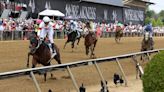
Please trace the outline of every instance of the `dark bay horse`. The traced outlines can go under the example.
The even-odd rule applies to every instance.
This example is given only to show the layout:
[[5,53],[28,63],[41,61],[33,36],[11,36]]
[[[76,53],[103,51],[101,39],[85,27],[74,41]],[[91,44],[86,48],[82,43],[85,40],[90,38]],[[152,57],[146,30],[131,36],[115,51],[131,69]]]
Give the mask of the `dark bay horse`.
[[[144,37],[141,44],[141,51],[146,51],[155,49],[154,48],[154,42],[152,38],[150,37],[150,33],[148,32],[147,31],[144,35]],[[143,58],[146,54],[145,55],[141,55],[141,60],[143,60]]]
[[96,58],[94,52],[95,47],[97,42],[97,38],[95,33],[94,32],[90,32],[84,36],[85,40],[84,45],[85,43],[86,55],[88,55],[89,54],[89,50],[90,50],[90,58]]
[[117,26],[116,29],[115,35],[115,39],[116,43],[119,43],[121,39],[122,36],[123,38],[123,30],[122,32],[123,29],[119,26]]
[[[82,36],[81,36],[81,33],[80,32],[78,33],[78,31],[71,31],[71,29],[70,28],[67,35],[67,41],[65,42],[65,45],[64,45],[64,50],[68,42],[69,43],[70,41],[72,44],[71,44],[72,45],[72,52],[73,52],[74,44],[77,39],[78,42],[77,42],[77,45],[79,45],[79,43]],[[78,37],[78,34],[79,34],[79,37]],[[71,32],[70,31],[71,31]]]
[[[31,37],[30,42],[31,47],[30,45],[31,52],[28,53],[27,66],[28,68],[29,66],[29,57],[31,54],[33,58],[32,59],[32,68],[35,68],[37,64],[42,64],[43,66],[47,66],[51,65],[51,61],[52,58],[55,59],[59,65],[60,63],[61,65],[60,52],[59,54],[59,49],[55,44],[55,49],[57,54],[53,57],[51,58],[51,52],[49,47],[47,43],[45,42],[47,41],[43,41],[40,45],[39,42],[39,41],[37,37],[35,36],[33,37]],[[47,74],[45,71],[44,75],[44,79],[46,82],[46,78]],[[53,76],[51,72],[51,77]]]

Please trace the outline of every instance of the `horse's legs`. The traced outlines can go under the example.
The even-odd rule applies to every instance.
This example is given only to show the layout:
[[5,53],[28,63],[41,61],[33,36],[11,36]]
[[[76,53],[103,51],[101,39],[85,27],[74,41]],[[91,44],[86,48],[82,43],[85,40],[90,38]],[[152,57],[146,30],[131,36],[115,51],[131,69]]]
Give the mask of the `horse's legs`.
[[94,53],[93,52],[93,45],[91,45],[90,48],[91,53],[90,54],[90,58],[93,58]]
[[79,45],[80,39],[79,37],[78,40],[77,45]]
[[46,82],[47,73],[45,71],[44,76],[44,81]]
[[115,39],[116,43],[118,43],[118,38],[116,36]]
[[65,49],[66,45],[68,42],[69,41],[66,41],[64,46],[63,49]]
[[27,65],[25,66],[29,67],[29,63],[30,51],[28,54],[27,61]]
[[72,45],[72,53],[73,51],[75,41],[73,41],[71,45]]
[[86,50],[86,55],[88,55],[89,51],[89,47],[87,46],[85,46]]
[[90,46],[90,50],[91,52],[90,58],[95,58],[94,49],[94,44]]
[[32,68],[35,68],[37,64],[37,62],[33,57],[32,62]]

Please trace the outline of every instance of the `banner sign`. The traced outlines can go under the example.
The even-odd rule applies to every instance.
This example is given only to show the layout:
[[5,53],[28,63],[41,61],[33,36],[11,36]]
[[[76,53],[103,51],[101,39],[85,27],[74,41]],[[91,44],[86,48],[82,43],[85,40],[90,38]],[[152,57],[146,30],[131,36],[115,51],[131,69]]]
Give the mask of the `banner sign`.
[[139,24],[137,23],[143,24],[144,23],[145,15],[144,16],[145,11],[142,9],[138,9],[128,8],[124,8],[124,13],[123,11],[124,15],[124,22],[127,23],[131,22],[134,23]]

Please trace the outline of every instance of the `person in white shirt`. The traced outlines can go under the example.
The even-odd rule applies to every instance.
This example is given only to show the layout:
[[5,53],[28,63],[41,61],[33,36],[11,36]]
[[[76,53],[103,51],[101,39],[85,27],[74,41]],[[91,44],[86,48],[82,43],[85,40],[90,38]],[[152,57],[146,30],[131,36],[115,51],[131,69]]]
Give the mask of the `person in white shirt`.
[[44,20],[40,23],[39,27],[41,31],[40,32],[40,36],[39,34],[40,39],[43,39],[47,36],[50,41],[52,49],[53,52],[52,57],[56,55],[56,52],[54,48],[55,48],[53,37],[54,32],[53,27],[53,23],[49,21],[51,21],[49,17],[46,16],[42,19]]

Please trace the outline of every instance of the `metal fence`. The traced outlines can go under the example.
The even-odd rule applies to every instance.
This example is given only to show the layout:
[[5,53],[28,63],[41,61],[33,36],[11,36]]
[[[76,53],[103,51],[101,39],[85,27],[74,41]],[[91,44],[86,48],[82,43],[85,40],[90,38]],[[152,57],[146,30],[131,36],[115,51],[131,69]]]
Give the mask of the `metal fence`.
[[[0,38],[1,42],[3,40],[18,40],[29,39],[30,35],[30,33],[33,31],[0,31]],[[54,33],[54,38],[57,39],[64,39],[66,35],[67,34],[63,31],[55,30]],[[123,32],[123,37],[141,37],[143,34],[140,32],[132,32],[134,33],[130,32],[125,32],[124,34]],[[114,37],[115,36],[115,32],[102,32],[102,33],[101,37],[104,38]],[[164,33],[154,33],[154,36],[164,36]]]
[[136,57],[145,54],[148,56],[149,60],[152,58],[148,55],[151,53],[157,53],[163,50],[164,50],[164,49],[157,49],[155,50],[147,51],[143,52],[139,52],[128,54],[116,56],[110,57],[101,58],[88,60],[78,61],[76,62],[63,64],[57,65],[48,66],[44,67],[32,68],[20,70],[7,72],[1,73],[0,74],[0,80],[9,78],[14,77],[22,76],[27,75],[31,75],[31,77],[36,87],[37,91],[37,92],[41,92],[41,90],[37,81],[34,75],[36,73],[38,73],[38,71],[51,69],[52,71],[59,70],[67,69],[68,73],[70,76],[72,80],[74,86],[77,92],[81,92],[79,90],[79,88],[70,68],[73,68],[83,66],[94,65],[103,83],[105,87],[104,92],[107,92],[107,86],[104,78],[101,71],[100,66],[99,68],[98,63],[110,62],[113,61],[117,63],[120,70],[122,74],[125,81],[125,85],[127,86],[128,85],[128,81],[125,74],[121,64],[119,60],[123,59],[132,58],[133,61],[135,65],[137,71],[135,72],[142,74],[144,73],[142,68],[140,64],[137,60]]

